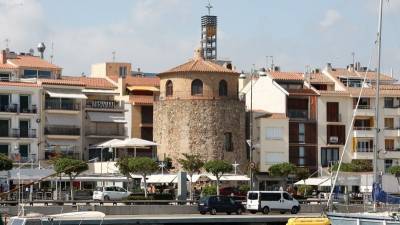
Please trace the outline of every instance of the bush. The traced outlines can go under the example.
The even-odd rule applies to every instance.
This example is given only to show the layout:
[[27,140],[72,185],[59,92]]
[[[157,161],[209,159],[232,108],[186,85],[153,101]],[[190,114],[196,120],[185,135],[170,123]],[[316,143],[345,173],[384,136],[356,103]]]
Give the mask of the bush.
[[246,192],[250,191],[250,186],[246,184],[243,185],[242,184],[239,188],[239,191],[242,193],[248,193]]
[[217,187],[214,185],[209,185],[211,186],[207,186],[203,188],[202,192],[203,196],[205,196],[216,195],[217,193]]
[[388,167],[388,172],[391,174],[396,175],[394,176],[399,177],[400,175],[400,166],[393,166],[389,168]]
[[271,176],[280,177],[286,177],[290,174],[294,173],[296,170],[296,166],[290,163],[288,163],[284,162],[286,163],[281,163],[273,165],[269,168],[269,172]]
[[298,188],[297,193],[298,191],[299,196],[306,196],[311,195],[313,190],[312,186],[306,185],[299,185]]
[[[369,172],[373,171],[372,160],[356,159],[355,159],[350,162],[352,163],[342,163],[340,170],[340,171],[345,172]],[[337,171],[338,165],[339,164],[337,164],[332,167],[333,172],[334,171]]]

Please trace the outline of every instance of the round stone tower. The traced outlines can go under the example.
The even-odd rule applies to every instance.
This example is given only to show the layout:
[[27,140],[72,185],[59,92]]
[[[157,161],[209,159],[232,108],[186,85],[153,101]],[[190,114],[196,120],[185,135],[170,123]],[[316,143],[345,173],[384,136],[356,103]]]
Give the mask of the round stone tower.
[[160,93],[159,100],[154,103],[154,139],[159,145],[157,153],[160,159],[167,157],[172,158],[175,167],[180,168],[176,160],[182,157],[182,153],[197,153],[202,155],[205,160],[218,159],[223,159],[232,163],[236,162],[244,166],[246,162],[245,129],[245,104],[238,99],[238,83],[239,73],[210,61],[204,60],[201,54],[201,49],[196,49],[194,58],[188,62],[159,74],[160,80]]

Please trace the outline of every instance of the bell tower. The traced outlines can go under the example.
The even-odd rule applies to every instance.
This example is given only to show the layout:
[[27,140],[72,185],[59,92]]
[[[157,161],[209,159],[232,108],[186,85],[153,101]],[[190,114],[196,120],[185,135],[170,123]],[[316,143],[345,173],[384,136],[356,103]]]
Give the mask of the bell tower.
[[217,58],[217,16],[212,16],[211,14],[211,10],[213,7],[209,1],[208,5],[206,7],[208,10],[208,15],[202,16],[201,19],[201,44],[203,51],[203,55],[206,60],[216,60]]

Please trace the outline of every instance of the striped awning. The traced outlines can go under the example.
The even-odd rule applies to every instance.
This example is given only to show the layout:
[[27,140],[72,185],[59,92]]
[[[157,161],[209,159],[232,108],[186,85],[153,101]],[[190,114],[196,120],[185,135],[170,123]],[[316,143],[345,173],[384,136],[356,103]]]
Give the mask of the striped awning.
[[127,89],[131,91],[151,91],[156,92],[160,90],[156,87],[152,86],[128,86]]

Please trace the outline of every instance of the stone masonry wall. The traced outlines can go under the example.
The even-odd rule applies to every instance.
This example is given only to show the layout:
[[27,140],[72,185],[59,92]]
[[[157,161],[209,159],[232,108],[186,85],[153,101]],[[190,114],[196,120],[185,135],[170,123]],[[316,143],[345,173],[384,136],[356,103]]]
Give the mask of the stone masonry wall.
[[[159,145],[157,151],[158,156],[161,160],[166,156],[172,157],[175,168],[179,168],[177,161],[181,156],[182,153],[198,153],[202,155],[205,160],[218,159],[223,159],[233,163],[236,161],[243,167],[246,163],[245,128],[245,103],[235,99],[225,99],[223,100],[163,100],[155,102],[154,107],[154,139]],[[225,151],[224,146],[224,133],[231,132],[233,148],[231,152]]]

